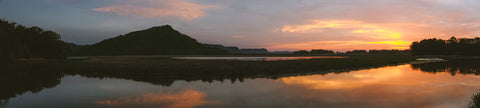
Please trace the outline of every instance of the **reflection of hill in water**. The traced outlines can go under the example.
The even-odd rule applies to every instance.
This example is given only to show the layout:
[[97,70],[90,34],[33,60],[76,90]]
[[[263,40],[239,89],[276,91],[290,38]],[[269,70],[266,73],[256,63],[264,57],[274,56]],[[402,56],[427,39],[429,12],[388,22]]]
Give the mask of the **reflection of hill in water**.
[[[131,63],[123,61],[119,63],[79,62],[65,61],[39,62],[19,63],[0,66],[0,71],[2,74],[0,77],[2,85],[7,87],[0,89],[0,100],[5,101],[18,95],[28,92],[38,92],[46,88],[51,88],[59,85],[63,75],[79,75],[90,78],[117,78],[145,82],[157,85],[170,87],[175,81],[195,81],[212,82],[216,81],[223,82],[242,82],[246,79],[263,78],[275,79],[283,77],[316,74],[341,73],[357,70],[386,66],[385,63],[372,64],[367,62],[367,63],[352,64],[347,67],[344,65],[331,65],[327,66],[321,65],[317,65],[316,62],[325,62],[323,61],[315,61],[311,60],[299,61],[272,62],[239,61],[234,63],[230,61],[191,61],[167,60],[163,59],[159,60],[155,59],[150,59],[153,63],[147,60],[140,60],[136,59]],[[405,62],[400,60],[398,63]],[[334,69],[332,70],[324,70],[326,69]]]
[[[385,58],[374,58],[370,59],[364,58],[357,58],[343,59],[329,58],[310,60],[275,61],[274,62],[258,61],[239,61],[217,60],[180,60],[160,58],[114,58],[94,58],[85,62],[78,62],[68,65],[67,70],[63,70],[68,74],[75,75],[80,75],[91,78],[119,78],[145,82],[165,86],[170,86],[176,81],[200,81],[209,82],[218,81],[222,82],[227,81],[234,82],[238,81],[242,82],[244,79],[263,78],[267,78],[274,79],[282,77],[305,75],[317,74],[340,73],[363,69],[380,67],[389,64],[405,63],[411,60],[410,58],[394,60],[389,60]],[[372,59],[379,60],[377,61],[372,61]],[[351,63],[347,65],[343,63]]]
[[457,74],[469,74],[480,75],[480,59],[464,59],[460,60],[452,60],[444,62],[439,62],[420,64],[413,64],[411,65],[413,69],[417,69],[422,71],[425,72],[431,73],[446,72],[450,73],[453,77],[454,76]]

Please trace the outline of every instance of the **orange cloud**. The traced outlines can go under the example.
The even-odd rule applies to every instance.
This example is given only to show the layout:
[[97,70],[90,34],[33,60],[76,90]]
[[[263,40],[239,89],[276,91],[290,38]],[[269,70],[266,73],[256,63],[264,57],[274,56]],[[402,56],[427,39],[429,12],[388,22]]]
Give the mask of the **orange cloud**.
[[311,24],[297,25],[287,25],[283,26],[282,31],[283,32],[304,32],[318,30],[327,28],[338,29],[358,29],[353,31],[352,32],[352,33],[363,34],[368,35],[368,37],[378,39],[397,39],[402,37],[402,33],[396,31],[385,29],[384,27],[374,24],[370,24],[359,21],[353,20],[313,20]]
[[123,97],[111,100],[105,100],[95,102],[98,104],[113,106],[117,106],[136,105],[149,105],[162,107],[171,108],[189,108],[199,106],[201,105],[215,103],[213,102],[205,101],[206,95],[205,93],[193,90],[187,90],[183,92],[176,94],[168,94],[160,93],[156,94],[150,93],[144,94],[140,96],[132,97]]
[[349,28],[353,26],[351,25],[356,25],[361,24],[361,22],[353,20],[311,20],[312,24],[296,25],[287,25],[283,26],[282,31],[283,32],[303,32],[314,29],[334,28]]
[[235,35],[230,37],[234,38],[244,38],[246,36],[238,35]]
[[147,18],[162,17],[166,17],[170,16],[177,17],[187,20],[191,20],[196,19],[202,17],[206,15],[205,9],[214,8],[217,6],[204,5],[196,4],[181,0],[168,0],[164,1],[143,1],[145,2],[149,2],[147,3],[153,6],[137,5],[119,5],[97,8],[93,9],[94,11],[101,12],[112,13],[122,15],[130,15],[142,17]]
[[365,41],[316,41],[302,42],[294,43],[280,44],[276,44],[270,47],[267,48],[269,49],[297,49],[295,50],[304,49],[350,49],[355,48],[360,49],[358,48],[378,49],[408,49],[411,42],[400,40],[396,41],[371,41],[373,42]]

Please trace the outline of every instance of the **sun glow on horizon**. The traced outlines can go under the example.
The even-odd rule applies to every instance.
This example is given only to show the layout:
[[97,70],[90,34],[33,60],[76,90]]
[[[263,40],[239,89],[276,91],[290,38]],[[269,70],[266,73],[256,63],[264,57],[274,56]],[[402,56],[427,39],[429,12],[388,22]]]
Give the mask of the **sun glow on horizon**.
[[309,49],[350,49],[353,47],[357,47],[357,49],[367,48],[370,49],[393,49],[402,50],[409,49],[409,46],[411,42],[402,40],[399,40],[395,41],[375,41],[371,42],[367,41],[318,41],[300,42],[296,43],[280,44],[276,44],[270,47],[267,48],[270,49],[281,49],[286,48],[298,50]]
[[351,20],[312,20],[310,24],[298,25],[286,25],[282,27],[281,31],[284,32],[297,33],[301,33],[329,28],[330,29],[358,29],[351,32],[353,33],[364,34],[369,35],[370,38],[383,39],[398,39],[402,37],[402,33],[397,31],[385,29],[386,28],[375,24],[373,24],[365,23],[361,21]]
[[[348,35],[356,40],[347,39],[349,40],[338,40],[318,41],[296,42],[295,43],[277,44],[273,45],[269,48],[276,49],[280,49],[284,48],[289,49],[340,49],[366,49],[401,49],[399,50],[407,49],[411,42],[403,40],[403,33],[400,31],[394,29],[389,26],[380,24],[370,23],[365,22],[356,20],[310,20],[308,24],[292,25],[285,25],[280,29],[282,33],[291,34],[309,34],[311,35],[321,33],[336,32],[331,30],[337,30],[345,31],[344,34]],[[318,35],[321,37],[323,35]]]

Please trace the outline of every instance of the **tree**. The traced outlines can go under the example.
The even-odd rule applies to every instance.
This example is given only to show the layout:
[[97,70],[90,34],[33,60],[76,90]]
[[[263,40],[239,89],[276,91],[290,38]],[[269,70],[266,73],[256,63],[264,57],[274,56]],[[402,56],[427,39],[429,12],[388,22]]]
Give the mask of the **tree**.
[[66,43],[60,40],[60,35],[52,31],[45,31],[38,27],[30,27],[30,28],[20,25],[16,25],[16,23],[3,20],[0,19],[0,39],[0,55],[0,59],[4,59],[27,58],[64,58],[70,50]]
[[347,51],[346,54],[365,54],[369,53],[365,50],[355,50],[351,51]]
[[313,50],[311,50],[310,53],[315,54],[333,54],[335,53],[331,50],[315,49]]
[[298,50],[300,51],[295,51],[292,53],[297,54],[307,54],[311,53],[306,50]]
[[412,54],[417,55],[480,55],[480,38],[472,38],[474,39],[466,38],[460,38],[452,37],[448,40],[437,39],[435,38],[429,39],[425,39],[418,42],[413,42],[410,46],[410,47]]

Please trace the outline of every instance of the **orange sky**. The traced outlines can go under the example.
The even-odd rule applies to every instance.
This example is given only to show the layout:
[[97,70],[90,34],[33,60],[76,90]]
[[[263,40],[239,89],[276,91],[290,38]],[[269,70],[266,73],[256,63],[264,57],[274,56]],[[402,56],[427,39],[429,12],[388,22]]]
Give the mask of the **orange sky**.
[[130,32],[160,25],[169,24],[179,31],[192,37],[203,43],[221,44],[228,46],[237,46],[241,48],[266,48],[270,51],[312,49],[326,49],[340,51],[359,49],[408,49],[410,42],[428,38],[441,38],[446,39],[452,36],[461,37],[477,37],[480,30],[480,16],[478,12],[480,8],[480,1],[476,0],[264,0],[260,1],[256,0],[81,0],[45,0],[35,1],[13,0],[0,1],[0,18],[14,21],[27,26],[34,25],[60,33],[63,40],[80,44],[92,44],[102,40]]

